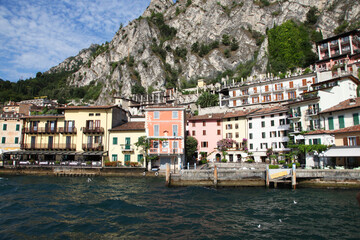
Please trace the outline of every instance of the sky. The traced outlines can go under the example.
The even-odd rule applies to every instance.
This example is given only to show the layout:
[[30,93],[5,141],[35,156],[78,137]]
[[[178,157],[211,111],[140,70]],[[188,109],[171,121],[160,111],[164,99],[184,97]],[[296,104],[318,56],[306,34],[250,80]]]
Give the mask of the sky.
[[119,28],[121,23],[125,26],[132,20],[138,18],[145,10],[150,3],[150,0],[0,0],[0,78],[4,80],[16,81],[20,79],[26,79],[30,77],[35,77],[37,72],[43,72],[60,63],[68,57],[77,55],[80,50],[89,47],[92,43],[101,44],[112,39]]

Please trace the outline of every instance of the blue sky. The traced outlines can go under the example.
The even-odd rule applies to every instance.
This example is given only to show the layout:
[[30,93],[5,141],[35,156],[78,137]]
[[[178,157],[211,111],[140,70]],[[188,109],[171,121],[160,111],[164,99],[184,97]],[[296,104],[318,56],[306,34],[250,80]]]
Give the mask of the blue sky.
[[60,63],[68,57],[77,55],[81,49],[89,47],[91,43],[95,43],[100,44],[111,40],[122,22],[124,26],[132,20],[140,16],[145,10],[149,4],[151,0],[0,0],[0,78],[6,80],[15,81],[35,76],[38,71],[43,72]]

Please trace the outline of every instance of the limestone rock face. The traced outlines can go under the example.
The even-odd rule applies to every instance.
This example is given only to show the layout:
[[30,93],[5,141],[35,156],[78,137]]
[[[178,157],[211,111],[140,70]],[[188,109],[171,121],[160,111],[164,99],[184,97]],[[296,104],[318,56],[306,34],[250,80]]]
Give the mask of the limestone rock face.
[[[317,29],[322,31],[324,38],[334,35],[333,30],[344,20],[351,23],[358,20],[360,16],[360,5],[351,0],[271,0],[269,6],[262,6],[260,1],[246,0],[239,1],[227,0],[212,1],[208,0],[179,0],[175,3],[170,0],[152,0],[150,4],[141,17],[133,21],[126,26],[118,30],[111,42],[102,46],[92,45],[89,49],[83,50],[75,57],[69,58],[49,71],[56,71],[60,69],[73,70],[76,66],[80,68],[68,79],[69,83],[75,86],[84,86],[94,81],[103,83],[103,90],[97,103],[110,103],[114,96],[131,97],[131,89],[135,84],[142,85],[145,89],[164,90],[173,74],[179,81],[200,78],[215,77],[218,73],[230,69],[234,69],[238,65],[254,58],[256,51],[256,64],[251,75],[257,75],[266,73],[267,57],[267,47],[266,30],[281,24],[289,19],[304,22],[308,11],[313,5],[319,9],[320,15],[317,25]],[[166,30],[164,35],[164,27],[151,20],[152,13],[162,13],[165,25],[176,29],[176,35],[172,38],[168,37]],[[192,52],[192,45],[197,42],[200,46],[205,44],[209,45],[215,41],[219,41],[219,46],[202,55]],[[233,51],[229,51],[230,47],[221,43],[224,34],[238,42],[239,48]],[[254,33],[265,35],[265,40],[258,46],[254,37]],[[176,49],[187,51],[185,56],[176,56]]]

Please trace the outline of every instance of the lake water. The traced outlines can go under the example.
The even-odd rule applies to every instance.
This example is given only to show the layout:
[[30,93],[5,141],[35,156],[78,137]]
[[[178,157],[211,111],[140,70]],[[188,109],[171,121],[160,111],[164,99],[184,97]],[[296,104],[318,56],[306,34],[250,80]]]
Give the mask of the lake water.
[[164,178],[107,178],[99,177],[91,178],[12,176],[1,176],[0,181],[0,239],[281,239],[360,239],[360,208],[355,198],[357,190],[303,189],[228,188],[217,189],[198,187],[176,188],[166,188]]

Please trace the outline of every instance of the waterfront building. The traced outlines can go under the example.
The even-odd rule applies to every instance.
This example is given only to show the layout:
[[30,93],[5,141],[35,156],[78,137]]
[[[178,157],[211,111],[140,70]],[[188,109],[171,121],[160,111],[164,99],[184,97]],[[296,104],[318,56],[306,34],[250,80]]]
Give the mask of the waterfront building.
[[283,103],[297,99],[300,95],[302,93],[309,91],[311,84],[317,83],[317,78],[315,73],[308,74],[300,75],[281,79],[267,79],[265,80],[247,83],[235,83],[232,85],[224,87],[221,91],[220,106],[237,107],[247,107],[265,105],[271,105]]
[[288,104],[290,109],[289,118],[291,121],[291,127],[290,131],[295,137],[295,142],[303,142],[304,138],[300,133],[303,131],[310,131],[319,130],[324,128],[327,129],[321,121],[319,114],[322,110],[332,107],[347,99],[357,97],[357,86],[360,82],[357,78],[352,75],[343,76],[334,78],[329,80],[317,83],[311,85],[311,91],[301,94],[302,97]]
[[63,113],[56,115],[49,115],[27,116],[23,117],[23,136],[21,148],[23,151],[17,153],[24,160],[32,160],[47,163],[58,161],[95,161],[100,162],[108,159],[109,135],[109,130],[127,122],[126,112],[122,109],[116,106],[73,106],[58,108]]
[[286,153],[291,150],[287,147],[289,140],[288,132],[289,133],[290,126],[287,114],[288,112],[288,108],[284,106],[278,106],[276,107],[266,108],[260,109],[254,112],[247,115],[248,125],[248,136],[249,152],[252,152],[255,162],[265,162],[268,158],[267,153],[271,152],[277,155]]
[[20,148],[21,139],[22,123],[20,119],[22,115],[17,113],[7,112],[0,114],[0,150],[3,152],[8,151],[19,150]]
[[221,157],[220,158],[220,153],[217,149],[217,142],[223,138],[223,134],[222,119],[225,114],[221,113],[215,114],[208,114],[204,115],[192,116],[188,119],[188,131],[189,135],[197,139],[198,143],[198,160],[204,158],[212,162],[216,161],[220,161]]
[[233,146],[233,148],[228,149],[227,153],[229,153],[224,157],[230,162],[239,162],[243,161],[247,156],[248,147],[247,143],[248,133],[248,128],[247,124],[248,120],[245,116],[257,110],[249,110],[245,111],[241,110],[239,111],[234,111],[226,113],[223,119],[223,139],[232,139],[237,142]]
[[148,167],[149,169],[157,167],[161,170],[165,170],[167,162],[171,165],[171,170],[175,172],[181,169],[185,163],[185,112],[185,108],[174,106],[152,106],[145,109],[145,125],[146,137],[150,140],[151,146],[149,150],[149,155],[152,157],[158,157],[154,160],[151,160]]
[[144,117],[142,122],[136,121],[132,122],[132,121],[126,123],[111,129],[109,135],[110,139],[109,148],[109,155],[110,161],[114,162],[118,162],[122,165],[129,166],[129,165],[136,166],[142,166],[146,167],[144,159],[144,150],[140,147],[136,147],[135,143],[138,142],[139,137],[145,136],[145,128]]
[[316,63],[316,68],[318,72],[328,71],[332,71],[334,77],[339,74],[338,69],[341,71],[352,72],[356,68],[360,66],[360,33],[359,29],[340,34],[320,41],[316,43],[319,59]]

